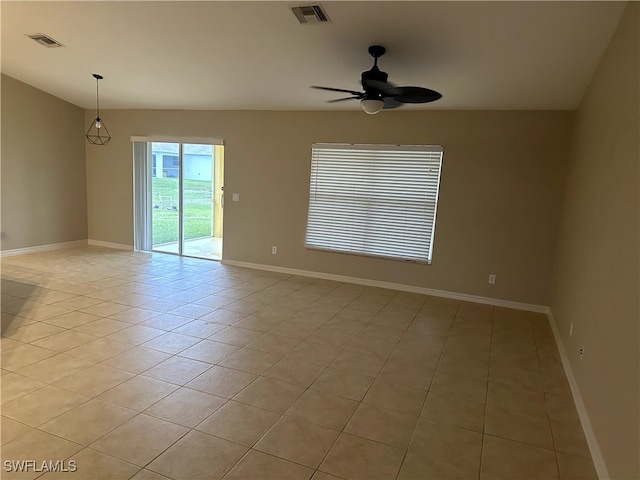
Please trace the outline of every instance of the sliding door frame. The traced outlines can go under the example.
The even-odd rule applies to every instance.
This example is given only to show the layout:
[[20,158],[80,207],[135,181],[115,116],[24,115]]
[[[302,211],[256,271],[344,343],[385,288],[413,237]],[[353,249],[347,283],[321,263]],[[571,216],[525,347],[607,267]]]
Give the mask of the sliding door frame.
[[[153,248],[152,227],[152,191],[151,186],[152,166],[151,143],[156,142],[173,143],[179,145],[179,151],[178,174],[179,178],[178,189],[178,255],[184,257],[184,144],[200,144],[216,146],[224,146],[223,140],[219,138],[193,137],[145,136],[132,136],[131,140],[133,144],[133,157],[134,239],[134,250],[156,252]],[[144,143],[146,147],[143,155],[141,147],[136,147],[136,143]],[[215,196],[215,185],[214,178],[212,178],[212,189]],[[212,203],[212,215],[215,215],[214,207]],[[176,255],[176,253],[162,252],[172,254]],[[212,218],[212,230],[214,219]]]

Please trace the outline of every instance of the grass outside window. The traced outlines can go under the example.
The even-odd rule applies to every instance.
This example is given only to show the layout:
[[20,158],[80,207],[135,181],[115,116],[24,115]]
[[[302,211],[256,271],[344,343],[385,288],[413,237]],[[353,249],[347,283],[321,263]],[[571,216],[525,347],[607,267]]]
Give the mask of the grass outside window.
[[[158,245],[177,242],[179,235],[179,183],[177,178],[153,178],[153,244]],[[190,180],[185,179],[183,204],[184,210],[184,239],[188,240],[212,236],[212,181]],[[160,196],[164,197],[162,202]]]

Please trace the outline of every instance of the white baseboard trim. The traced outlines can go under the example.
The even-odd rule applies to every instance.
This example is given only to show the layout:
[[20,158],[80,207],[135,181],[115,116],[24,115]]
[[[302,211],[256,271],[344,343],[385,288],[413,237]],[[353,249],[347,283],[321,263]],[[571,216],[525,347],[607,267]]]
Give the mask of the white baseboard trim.
[[542,313],[548,313],[548,306],[529,304],[479,296],[415,286],[411,285],[387,282],[357,277],[353,277],[333,274],[318,272],[261,264],[232,260],[227,260],[223,259],[220,263],[227,265],[255,269],[322,279],[388,289],[435,296],[471,302]]
[[594,431],[592,426],[577,383],[574,375],[563,343],[551,309],[547,313],[549,321],[559,352],[565,373],[567,377],[575,404],[592,458],[599,479],[603,480],[610,478],[607,467]]
[[13,249],[0,252],[0,257],[5,257],[26,254],[35,253],[54,250],[77,247],[80,246],[87,246],[87,240],[76,240],[78,241],[73,241],[29,247]]
[[131,245],[115,243],[89,239],[88,241],[88,245],[96,246],[115,249],[133,251],[133,246]]

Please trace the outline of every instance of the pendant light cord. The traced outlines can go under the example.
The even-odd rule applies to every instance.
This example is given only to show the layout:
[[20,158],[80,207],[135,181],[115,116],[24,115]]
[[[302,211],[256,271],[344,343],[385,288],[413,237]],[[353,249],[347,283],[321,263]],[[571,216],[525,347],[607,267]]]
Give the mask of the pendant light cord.
[[95,118],[99,119],[100,118],[99,107],[99,80],[100,79],[96,78],[96,95],[97,113],[97,117]]

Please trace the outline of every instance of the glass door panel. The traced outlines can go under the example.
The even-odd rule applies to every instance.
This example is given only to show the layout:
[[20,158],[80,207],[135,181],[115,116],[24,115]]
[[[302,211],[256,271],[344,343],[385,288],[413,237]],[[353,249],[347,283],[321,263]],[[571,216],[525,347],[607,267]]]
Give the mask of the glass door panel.
[[183,229],[183,255],[204,258],[215,258],[213,245],[214,227],[214,146],[199,144],[183,144]]
[[152,250],[162,252],[180,254],[180,182],[181,173],[180,162],[180,144],[174,143],[153,142],[151,167],[152,173]]

